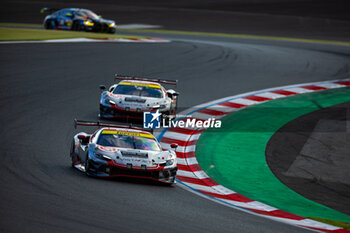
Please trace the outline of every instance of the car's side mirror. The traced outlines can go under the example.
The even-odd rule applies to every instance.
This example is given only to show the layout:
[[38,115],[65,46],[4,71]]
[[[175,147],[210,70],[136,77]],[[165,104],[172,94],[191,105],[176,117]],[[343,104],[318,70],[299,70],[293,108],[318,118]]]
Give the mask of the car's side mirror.
[[179,92],[177,92],[171,89],[170,89],[166,91],[168,92],[167,93],[170,98],[176,97],[179,96]]
[[78,135],[78,139],[82,140],[86,138],[86,136],[84,135]]
[[107,91],[112,92],[114,91],[114,90],[117,86],[117,84],[113,84],[115,85],[110,86],[109,90]]
[[78,135],[78,139],[80,140],[82,144],[87,144],[89,142],[90,136],[82,135]]
[[176,149],[178,146],[178,144],[176,143],[171,143],[170,147],[173,149]]
[[100,85],[99,87],[101,91],[103,91],[107,88],[103,85]]

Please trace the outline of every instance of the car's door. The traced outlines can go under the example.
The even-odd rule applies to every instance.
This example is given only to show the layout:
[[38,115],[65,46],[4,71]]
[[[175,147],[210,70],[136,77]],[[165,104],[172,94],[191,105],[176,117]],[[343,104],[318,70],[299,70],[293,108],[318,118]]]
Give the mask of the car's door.
[[73,12],[73,11],[68,9],[64,9],[58,12],[57,20],[57,24],[58,28],[63,29],[70,30],[72,26]]

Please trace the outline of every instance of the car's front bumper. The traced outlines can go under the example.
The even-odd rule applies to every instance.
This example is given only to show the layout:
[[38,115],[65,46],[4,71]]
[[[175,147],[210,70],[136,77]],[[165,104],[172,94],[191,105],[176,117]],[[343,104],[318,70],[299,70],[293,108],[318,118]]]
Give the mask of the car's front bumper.
[[100,104],[100,117],[105,118],[114,118],[129,119],[142,120],[143,118],[143,111],[137,112],[121,110],[105,106],[105,105]]
[[88,31],[97,32],[114,33],[116,30],[116,26],[114,26],[110,27],[107,23],[103,23],[95,22],[93,26],[89,26],[85,25],[86,26],[86,30]]
[[103,163],[98,163],[97,161],[89,160],[89,164],[86,173],[91,176],[100,177],[106,177],[104,178],[111,177],[132,177],[139,178],[156,180],[161,182],[170,184],[175,182],[176,173],[178,169],[174,167],[165,168],[161,170],[150,171],[138,169],[120,168],[115,166],[111,166]]

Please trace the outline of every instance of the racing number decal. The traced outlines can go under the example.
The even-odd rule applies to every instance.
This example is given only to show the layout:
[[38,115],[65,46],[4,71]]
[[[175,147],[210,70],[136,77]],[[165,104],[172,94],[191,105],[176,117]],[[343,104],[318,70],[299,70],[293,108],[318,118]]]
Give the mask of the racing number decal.
[[72,25],[72,21],[70,20],[66,20],[66,24],[70,29]]

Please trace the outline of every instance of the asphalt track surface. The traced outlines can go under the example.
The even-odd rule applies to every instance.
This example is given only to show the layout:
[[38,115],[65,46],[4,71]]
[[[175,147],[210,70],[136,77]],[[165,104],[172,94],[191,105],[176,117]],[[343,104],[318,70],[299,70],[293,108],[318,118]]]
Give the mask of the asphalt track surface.
[[[255,232],[310,232],[299,228],[252,215],[206,200],[183,189],[177,185],[170,187],[130,180],[105,180],[89,178],[70,167],[69,149],[72,136],[79,131],[90,131],[85,128],[73,130],[73,118],[97,120],[99,92],[98,84],[112,84],[115,73],[179,80],[180,102],[181,107],[185,108],[219,98],[254,90],[283,85],[343,78],[349,77],[350,51],[348,47],[324,44],[316,45],[299,43],[191,36],[178,36],[176,40],[170,43],[154,44],[92,43],[70,44],[21,44],[0,46],[0,75],[1,141],[0,185],[0,232],[7,232]],[[167,38],[175,36],[162,35]]]
[[[283,42],[263,40],[156,34],[148,35],[174,39],[172,43],[156,44],[90,43],[80,44],[32,44],[0,45],[0,122],[1,126],[0,201],[0,232],[251,232],[311,232],[305,230],[249,214],[206,200],[183,189],[178,185],[167,187],[151,183],[132,180],[105,180],[89,178],[70,168],[69,149],[72,136],[79,131],[90,132],[88,128],[73,129],[73,118],[97,120],[99,92],[98,84],[112,84],[115,73],[179,80],[180,104],[182,109],[219,98],[250,91],[284,85],[324,80],[348,78],[350,74],[350,48],[337,45]],[[350,35],[346,0],[340,0],[335,4],[317,9],[311,3],[307,8],[304,1],[260,1],[253,1],[251,6],[245,1],[211,1],[189,1],[176,1],[176,6],[171,6],[171,1],[135,1],[130,5],[129,1],[77,1],[78,6],[92,9],[106,17],[116,19],[118,23],[138,23],[159,24],[168,29],[239,33],[342,40],[347,41]],[[43,17],[37,11],[42,6],[63,7],[74,7],[67,1],[60,1],[53,4],[47,1],[5,1],[0,2],[0,21],[40,23]]]
[[271,170],[284,184],[305,197],[309,199],[349,215],[350,213],[350,178],[348,174],[350,167],[350,159],[346,152],[350,150],[349,140],[350,134],[346,129],[349,122],[350,102],[345,103],[322,109],[305,115],[289,122],[278,130],[271,138],[266,148],[266,160]]

